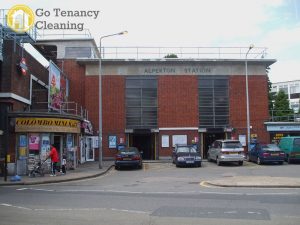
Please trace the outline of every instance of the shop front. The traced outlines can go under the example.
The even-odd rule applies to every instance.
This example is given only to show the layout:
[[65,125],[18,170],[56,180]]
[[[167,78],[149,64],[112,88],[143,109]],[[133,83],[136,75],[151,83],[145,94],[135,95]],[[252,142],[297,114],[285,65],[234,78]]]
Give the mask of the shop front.
[[278,144],[281,138],[287,136],[300,136],[300,123],[298,122],[265,122],[265,126],[267,127],[267,131],[268,131],[270,135],[270,139],[272,143],[274,143]]
[[[17,174],[22,175],[28,174],[28,171],[30,171],[36,163],[41,162],[45,160],[50,150],[50,144],[54,145],[58,151],[60,160],[62,160],[63,156],[66,156],[67,160],[67,169],[75,169],[77,164],[77,157],[80,129],[80,120],[64,118],[44,117],[17,117],[15,120],[16,146],[16,170]],[[45,169],[50,171],[50,161],[48,158]]]

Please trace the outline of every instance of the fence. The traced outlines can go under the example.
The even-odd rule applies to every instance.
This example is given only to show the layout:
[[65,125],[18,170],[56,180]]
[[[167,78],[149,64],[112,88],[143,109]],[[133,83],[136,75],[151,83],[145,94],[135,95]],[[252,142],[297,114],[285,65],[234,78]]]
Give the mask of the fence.
[[272,110],[268,113],[270,113],[270,117],[269,121],[272,122],[300,122],[300,114],[298,113],[290,113],[290,111],[278,110]]

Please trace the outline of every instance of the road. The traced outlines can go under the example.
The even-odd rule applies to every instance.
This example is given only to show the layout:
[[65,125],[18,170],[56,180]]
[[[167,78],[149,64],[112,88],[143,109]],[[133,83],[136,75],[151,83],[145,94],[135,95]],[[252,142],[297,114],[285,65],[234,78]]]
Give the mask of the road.
[[0,224],[7,225],[48,225],[52,224],[59,225],[80,225],[84,224],[107,225],[150,225],[163,224],[167,225],[174,224],[186,225],[191,224],[273,224],[300,224],[300,189],[274,189],[252,188],[219,188],[202,185],[204,180],[239,175],[259,175],[282,176],[286,174],[299,176],[299,165],[267,166],[258,166],[248,162],[244,167],[232,166],[223,166],[219,167],[212,163],[205,162],[202,168],[177,168],[171,164],[146,164],[142,170],[125,169],[120,171],[112,170],[104,176],[92,179],[65,183],[44,185],[0,187]]

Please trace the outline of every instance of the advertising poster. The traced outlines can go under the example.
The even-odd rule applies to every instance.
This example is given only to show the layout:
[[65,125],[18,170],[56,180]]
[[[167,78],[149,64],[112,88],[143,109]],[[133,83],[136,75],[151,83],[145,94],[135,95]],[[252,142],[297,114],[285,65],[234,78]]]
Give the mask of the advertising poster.
[[50,61],[49,70],[49,82],[50,86],[49,91],[49,108],[50,108],[58,110],[60,109],[63,101],[63,93],[61,89],[61,75],[60,71],[52,61]]
[[19,147],[27,147],[27,143],[26,138],[27,140],[26,135],[20,135],[20,140],[19,138],[20,143],[19,141]]
[[29,150],[39,150],[40,139],[39,134],[29,134]]
[[67,134],[67,147],[69,150],[72,146],[73,148],[73,138],[72,134]]
[[50,139],[49,135],[44,135],[42,136],[41,149],[41,159],[44,159],[42,160],[46,159],[47,155],[50,150]]
[[110,136],[109,137],[109,148],[116,148],[117,146],[117,136],[113,135],[112,135]]

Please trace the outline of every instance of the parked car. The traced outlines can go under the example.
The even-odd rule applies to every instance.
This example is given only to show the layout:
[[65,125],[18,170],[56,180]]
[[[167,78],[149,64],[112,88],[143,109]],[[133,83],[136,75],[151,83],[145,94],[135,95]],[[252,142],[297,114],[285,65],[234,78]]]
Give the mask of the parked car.
[[260,165],[260,164],[269,162],[271,163],[275,162],[281,164],[283,164],[285,156],[285,153],[282,151],[280,149],[276,144],[261,144],[257,143],[250,151],[248,154],[248,160],[251,161],[255,162]]
[[176,166],[176,167],[185,166],[194,166],[201,167],[202,160],[199,150],[198,152],[194,145],[181,145],[177,144],[174,149],[173,152],[172,156],[173,162]]
[[221,165],[221,163],[226,162],[236,162],[240,165],[243,165],[244,157],[245,159],[244,150],[242,144],[237,140],[231,140],[227,139],[229,140],[217,140],[213,142],[213,143],[209,148],[207,156],[209,162],[213,160],[216,161],[217,165]]
[[299,163],[300,159],[300,136],[292,136],[288,137],[282,137],[280,140],[279,145],[278,145],[281,150],[284,151],[285,155],[285,160],[289,163],[298,161]]
[[122,167],[133,167],[141,169],[143,164],[142,157],[142,153],[135,147],[125,147],[118,151],[116,155],[115,156],[115,167],[116,169],[120,169]]

